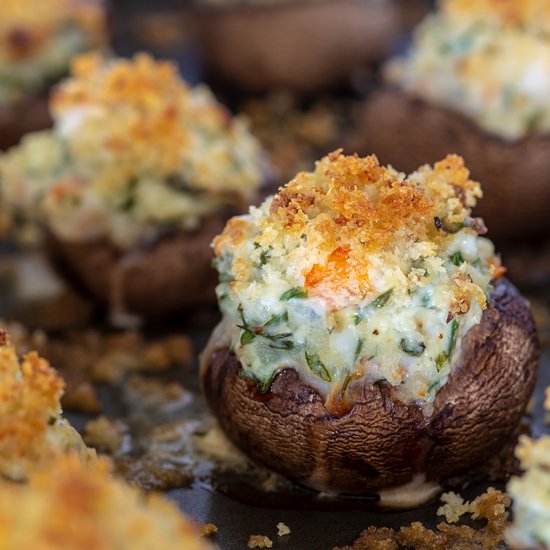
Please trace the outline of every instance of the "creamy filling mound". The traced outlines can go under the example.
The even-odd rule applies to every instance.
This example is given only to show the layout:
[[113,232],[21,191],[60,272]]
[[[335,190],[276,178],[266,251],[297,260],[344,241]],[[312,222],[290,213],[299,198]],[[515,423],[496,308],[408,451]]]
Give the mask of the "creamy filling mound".
[[380,167],[375,157],[346,157],[337,151],[320,161],[313,173],[301,173],[275,195],[245,216],[234,218],[214,243],[220,282],[216,290],[223,317],[220,344],[229,345],[240,361],[245,375],[257,381],[258,391],[267,391],[276,374],[286,367],[296,369],[304,381],[315,387],[333,406],[352,385],[364,379],[374,384],[391,384],[404,402],[431,403],[459,358],[462,342],[470,328],[479,323],[487,302],[491,281],[500,268],[491,242],[477,234],[485,231],[482,222],[469,214],[480,193],[479,185],[469,179],[461,158],[451,156],[432,167],[426,166],[407,177],[390,168]]
[[387,80],[413,95],[429,102],[461,113],[472,119],[487,132],[508,140],[516,140],[532,134],[542,134],[550,131],[550,27],[550,0],[483,0],[474,2],[470,0],[441,0],[438,11],[427,17],[417,29],[412,46],[406,57],[391,61],[386,68]]
[[176,67],[167,62],[158,62],[143,53],[130,60],[103,60],[94,53],[77,57],[73,65],[72,76],[56,89],[50,104],[55,123],[54,129],[25,136],[20,146],[12,149],[0,161],[0,192],[11,209],[45,225],[61,240],[78,242],[107,238],[123,250],[153,240],[165,231],[176,229],[190,230],[196,228],[205,216],[243,209],[253,201],[263,178],[263,160],[259,145],[242,120],[230,114],[205,87],[190,88],[179,76]]

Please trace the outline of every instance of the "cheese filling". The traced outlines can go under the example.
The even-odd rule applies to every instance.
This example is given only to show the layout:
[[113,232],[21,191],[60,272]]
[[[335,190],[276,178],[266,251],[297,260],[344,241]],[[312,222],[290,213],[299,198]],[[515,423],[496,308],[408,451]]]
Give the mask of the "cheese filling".
[[21,145],[9,151],[0,161],[1,191],[4,199],[11,208],[45,224],[59,238],[66,241],[84,241],[107,237],[122,249],[155,239],[163,230],[196,228],[204,217],[229,209],[239,209],[253,201],[263,178],[263,160],[259,145],[241,119],[235,118],[203,87],[191,88],[180,79],[175,66],[166,62],[158,62],[143,53],[130,60],[103,61],[97,54],[79,56],[73,64],[72,77],[56,89],[50,104],[56,125],[53,130],[31,134],[24,138]]
[[388,65],[386,75],[389,82],[395,84],[411,94],[427,101],[459,112],[473,119],[486,131],[509,140],[516,140],[531,134],[548,133],[550,129],[550,37],[549,29],[550,0],[442,0],[438,11],[427,17],[417,30],[411,50],[405,58],[395,60]]
[[0,5],[0,107],[10,105],[22,99],[27,95],[42,91],[47,86],[67,73],[71,58],[77,53],[94,48],[103,47],[106,43],[106,20],[104,3],[100,0],[1,0]]
[[449,157],[432,168],[427,166],[408,177],[378,165],[374,156],[361,159],[334,153],[318,163],[315,172],[300,174],[259,208],[252,208],[248,215],[234,218],[214,243],[220,280],[216,293],[222,310],[225,340],[241,362],[244,374],[257,381],[259,391],[267,391],[276,373],[287,367],[294,368],[331,403],[362,378],[374,384],[390,384],[397,389],[399,397],[406,402],[430,403],[446,381],[469,329],[479,323],[498,263],[491,242],[477,235],[483,224],[470,217],[470,210],[480,193],[478,184],[468,179],[468,173],[459,157]]

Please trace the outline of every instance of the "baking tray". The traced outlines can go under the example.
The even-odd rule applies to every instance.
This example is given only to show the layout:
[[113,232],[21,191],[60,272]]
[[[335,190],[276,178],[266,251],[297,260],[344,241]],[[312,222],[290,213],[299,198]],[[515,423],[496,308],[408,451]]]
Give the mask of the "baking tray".
[[[185,487],[168,491],[166,495],[175,501],[183,511],[200,523],[214,523],[219,531],[211,538],[220,548],[229,550],[246,548],[249,536],[253,534],[268,536],[273,542],[273,548],[321,550],[351,544],[367,526],[380,526],[396,528],[418,521],[432,529],[441,519],[436,514],[439,502],[433,502],[415,510],[399,512],[379,512],[359,499],[334,502],[324,509],[316,505],[313,498],[287,499],[276,503],[258,493],[227,496],[203,480],[198,480]],[[160,56],[175,58],[187,80],[197,82],[201,80],[201,67],[200,54],[195,44],[192,20],[185,11],[186,1],[166,0],[154,2],[119,0],[112,2],[114,50],[124,56],[145,48]],[[202,349],[218,317],[210,309],[206,314],[200,312],[174,320],[164,326],[151,329],[149,336],[182,332],[190,337],[197,352]],[[530,421],[531,433],[536,437],[548,431],[542,406],[545,388],[550,385],[550,345],[544,343]],[[124,403],[116,387],[102,386],[98,393],[106,415],[123,417],[126,412]],[[192,365],[167,375],[181,382],[186,388],[198,396],[197,365],[196,359]],[[541,310],[548,311],[550,300],[543,284],[535,288],[526,289]],[[467,499],[475,498],[490,485],[503,489],[503,484],[485,483],[472,484],[461,494]],[[0,294],[0,318],[9,317],[17,308],[12,297]],[[68,411],[67,416],[80,430],[92,416]],[[291,528],[290,536],[277,537],[277,525],[281,521]],[[164,37],[157,30],[169,21],[171,35]],[[0,253],[4,256],[13,254],[13,247],[0,246]],[[179,35],[177,29],[178,24],[183,26]]]

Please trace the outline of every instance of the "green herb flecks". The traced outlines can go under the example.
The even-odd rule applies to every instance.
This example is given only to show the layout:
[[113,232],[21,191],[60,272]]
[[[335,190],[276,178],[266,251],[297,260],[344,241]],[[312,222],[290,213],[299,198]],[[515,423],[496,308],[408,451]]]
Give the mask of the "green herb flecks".
[[331,383],[332,379],[329,372],[325,366],[322,362],[317,354],[311,354],[305,351],[305,355],[306,361],[309,367],[312,371],[316,375],[323,380]]
[[266,265],[269,260],[271,256],[271,251],[273,247],[269,245],[268,250],[263,250],[260,254],[260,262],[261,266],[262,266]]
[[343,380],[341,388],[339,394],[339,399],[341,402],[344,397],[346,391],[352,378],[351,373],[347,371]]
[[405,338],[401,339],[400,346],[403,351],[409,355],[417,357],[423,354],[427,346],[422,342],[409,337]]
[[451,329],[451,333],[450,338],[447,349],[447,353],[450,359],[455,345],[456,344],[457,332],[459,324],[457,319],[456,318],[452,320]]
[[242,346],[248,345],[249,344],[253,341],[254,341],[256,337],[255,333],[246,329],[244,329],[241,335],[240,342]]
[[360,356],[364,344],[364,340],[360,338],[357,343],[354,355],[354,362],[356,362]]
[[357,325],[368,316],[369,312],[373,311],[380,308],[384,307],[390,298],[393,292],[393,288],[391,288],[380,295],[368,305],[360,309],[359,312],[354,315],[354,321],[355,325]]
[[290,332],[284,332],[272,334],[265,330],[284,321],[288,321],[288,313],[286,312],[274,316],[263,325],[257,326],[252,325],[246,321],[242,304],[239,304],[238,309],[242,323],[237,325],[243,332],[240,338],[240,342],[243,346],[251,343],[258,337],[264,338],[270,341],[269,347],[276,349],[290,350],[294,348],[294,343],[287,339],[294,334]]
[[460,251],[458,251],[449,257],[449,258],[451,262],[452,263],[456,266],[461,266],[464,262],[464,260]]
[[267,327],[268,327],[279,324],[279,323],[284,321],[284,322],[288,321],[288,313],[286,310],[283,314],[275,315],[262,326]]
[[298,286],[290,289],[281,295],[280,300],[283,301],[287,301],[294,298],[306,298],[307,296],[307,291],[303,288]]
[[436,358],[435,363],[438,371],[448,362],[450,362],[453,350],[456,343],[457,334],[459,323],[456,318],[452,320],[451,328],[451,332],[449,340],[446,351],[441,352]]

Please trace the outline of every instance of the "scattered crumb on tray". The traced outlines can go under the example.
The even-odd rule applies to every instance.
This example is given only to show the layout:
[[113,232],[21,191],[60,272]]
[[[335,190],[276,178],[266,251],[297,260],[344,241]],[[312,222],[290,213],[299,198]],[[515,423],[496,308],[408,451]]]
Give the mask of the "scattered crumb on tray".
[[250,535],[248,542],[248,548],[271,548],[273,545],[273,541],[266,536],[260,535]]
[[285,524],[283,522],[279,522],[277,525],[277,531],[278,529],[277,535],[280,537],[290,534],[291,532],[290,528]]
[[128,426],[122,421],[118,419],[111,419],[104,416],[99,417],[88,422],[85,427],[83,437],[85,442],[100,452],[110,454],[115,454],[123,449],[124,443],[128,436]]
[[[486,492],[467,505],[473,520],[486,520],[486,526],[476,529],[466,525],[453,525],[443,522],[439,523],[435,530],[428,529],[419,522],[415,522],[396,531],[389,528],[379,528],[372,526],[365,530],[351,546],[342,547],[334,550],[403,550],[413,548],[417,550],[457,550],[481,548],[500,548],[504,543],[504,529],[509,525],[507,508],[510,504],[510,498],[504,493],[493,488],[489,488]],[[446,497],[445,512],[451,519],[462,515],[464,503],[461,497],[455,494],[455,497]]]
[[[163,372],[177,365],[189,365],[194,357],[192,342],[184,336],[169,336],[150,343],[139,332],[127,332],[111,334],[105,334],[93,329],[73,330],[62,339],[46,336],[42,330],[29,330],[19,323],[8,322],[1,324],[8,329],[14,342],[22,352],[35,350],[51,362],[65,379],[66,391],[62,403],[65,408],[95,414],[101,412],[101,406],[93,382],[116,384],[131,374],[139,372]],[[173,397],[181,390],[173,386],[164,389]]]
[[471,511],[469,503],[465,503],[463,499],[460,495],[453,492],[448,492],[441,495],[441,500],[444,504],[438,508],[437,515],[444,516],[448,523],[456,523],[460,518],[464,514]]
[[211,523],[207,523],[202,526],[201,531],[201,536],[209,536],[215,533],[217,533],[218,529],[218,528],[215,524]]

